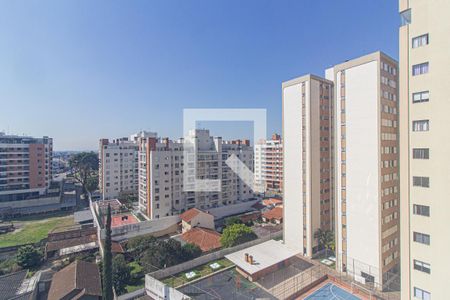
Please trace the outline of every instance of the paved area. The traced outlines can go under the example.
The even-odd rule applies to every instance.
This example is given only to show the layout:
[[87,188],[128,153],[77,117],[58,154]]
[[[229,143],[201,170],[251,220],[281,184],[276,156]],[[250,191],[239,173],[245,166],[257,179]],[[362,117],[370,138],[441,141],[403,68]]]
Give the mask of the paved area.
[[239,300],[262,299],[276,300],[276,298],[257,285],[247,280],[239,274],[233,269],[231,269],[217,274],[192,284],[179,289],[178,290],[186,295],[191,297],[194,299],[204,300],[209,299],[222,299],[226,300],[231,299]]

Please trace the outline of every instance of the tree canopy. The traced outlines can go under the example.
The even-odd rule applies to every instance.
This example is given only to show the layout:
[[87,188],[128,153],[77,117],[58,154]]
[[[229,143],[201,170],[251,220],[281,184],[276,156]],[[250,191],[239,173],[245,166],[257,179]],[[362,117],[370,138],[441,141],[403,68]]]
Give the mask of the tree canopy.
[[39,250],[31,245],[25,245],[27,246],[20,247],[18,250],[16,257],[17,264],[23,268],[33,268],[38,266],[41,264],[43,256],[40,250]]
[[231,247],[243,243],[253,240],[257,238],[256,234],[252,230],[252,229],[244,224],[233,224],[233,225],[226,227],[223,232],[221,239],[221,243],[223,247]]
[[126,291],[126,286],[129,282],[131,278],[131,269],[127,264],[126,260],[122,254],[118,254],[113,258],[112,265],[112,270],[113,276],[112,276],[114,288],[115,288],[116,293],[121,294],[125,293]]
[[99,160],[97,154],[93,152],[83,152],[72,155],[69,160],[69,165],[73,173],[74,178],[82,185],[84,192],[90,191],[94,191],[98,186],[98,178]]

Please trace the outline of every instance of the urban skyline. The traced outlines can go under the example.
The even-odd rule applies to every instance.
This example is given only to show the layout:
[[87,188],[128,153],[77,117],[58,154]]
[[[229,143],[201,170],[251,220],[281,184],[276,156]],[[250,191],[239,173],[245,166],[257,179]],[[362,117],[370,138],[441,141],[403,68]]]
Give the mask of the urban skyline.
[[[298,77],[303,69],[323,77],[323,70],[337,63],[381,49],[396,59],[398,46],[396,32],[399,22],[396,1],[352,1],[324,3],[314,1],[307,4],[292,2],[283,3],[251,1],[231,1],[214,3],[182,4],[175,2],[139,2],[132,6],[123,4],[109,5],[101,2],[45,2],[28,6],[12,1],[0,3],[0,34],[3,38],[0,42],[0,81],[0,130],[13,134],[36,136],[49,135],[55,139],[54,150],[96,150],[98,138],[122,136],[142,130],[155,131],[161,135],[175,138],[182,135],[182,109],[187,108],[264,108],[268,110],[268,133],[281,132],[280,82]],[[212,130],[212,134],[231,139],[237,137]],[[326,47],[316,47],[324,36],[328,37]],[[22,110],[20,123],[14,117],[16,110]],[[339,14],[339,23],[331,16],[331,10]],[[327,29],[332,27],[337,31],[332,35]],[[98,11],[103,12],[99,23]]]

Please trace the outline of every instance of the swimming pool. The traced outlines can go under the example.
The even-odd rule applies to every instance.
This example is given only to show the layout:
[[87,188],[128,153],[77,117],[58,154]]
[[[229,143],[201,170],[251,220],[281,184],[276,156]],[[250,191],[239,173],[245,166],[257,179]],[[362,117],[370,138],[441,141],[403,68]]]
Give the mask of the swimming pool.
[[305,300],[360,300],[362,299],[358,297],[331,283],[327,283],[327,284],[323,286],[319,289],[310,295],[305,298]]

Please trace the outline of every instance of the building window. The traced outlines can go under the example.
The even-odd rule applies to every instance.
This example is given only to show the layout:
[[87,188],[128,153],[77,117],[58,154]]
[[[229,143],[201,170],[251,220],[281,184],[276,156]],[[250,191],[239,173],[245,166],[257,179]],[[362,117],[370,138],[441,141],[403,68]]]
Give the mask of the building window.
[[429,206],[421,205],[414,204],[413,207],[413,213],[416,215],[426,216],[429,217],[430,215],[430,208]]
[[429,91],[423,91],[421,92],[413,93],[412,97],[413,103],[429,102]]
[[429,63],[427,62],[425,63],[424,63],[413,65],[412,70],[413,77],[414,76],[420,75],[428,73],[429,69]]
[[414,242],[416,242],[427,245],[430,245],[430,235],[422,233],[417,232],[413,232],[413,238]]
[[407,9],[407,10],[401,12],[400,15],[401,26],[407,25],[411,23],[411,9]]
[[429,41],[429,35],[427,34],[423,34],[425,35],[418,36],[413,38],[412,41],[412,48],[417,48],[423,46],[428,45]]
[[428,187],[430,186],[429,177],[427,177],[413,176],[413,186]]
[[431,273],[430,264],[421,261],[415,260],[414,261],[414,269],[416,270],[430,274]]
[[428,292],[419,288],[415,287],[414,288],[414,297],[423,300],[430,300],[431,298],[431,294]]
[[416,120],[418,121],[413,121],[412,127],[413,131],[417,132],[422,131],[429,131],[429,120]]
[[414,148],[413,151],[413,159],[429,159],[429,149],[427,148]]

